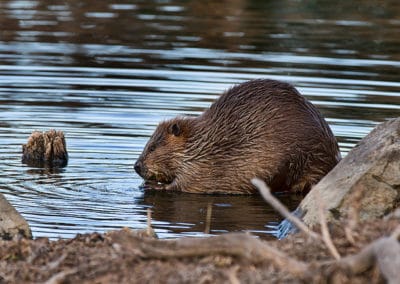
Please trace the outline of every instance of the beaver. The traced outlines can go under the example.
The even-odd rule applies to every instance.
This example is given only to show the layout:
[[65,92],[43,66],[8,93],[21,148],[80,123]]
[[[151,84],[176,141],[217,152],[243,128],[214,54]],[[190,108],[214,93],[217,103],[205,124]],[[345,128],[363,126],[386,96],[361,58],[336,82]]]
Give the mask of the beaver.
[[135,171],[145,180],[144,187],[159,190],[170,190],[194,193],[250,194],[256,192],[256,188],[251,184],[251,179],[258,177],[265,181],[273,191],[306,192],[336,165],[341,158],[337,142],[327,123],[318,110],[289,83],[265,79],[256,79],[234,86],[221,95],[213,104],[198,117],[177,117],[159,124],[134,166]]

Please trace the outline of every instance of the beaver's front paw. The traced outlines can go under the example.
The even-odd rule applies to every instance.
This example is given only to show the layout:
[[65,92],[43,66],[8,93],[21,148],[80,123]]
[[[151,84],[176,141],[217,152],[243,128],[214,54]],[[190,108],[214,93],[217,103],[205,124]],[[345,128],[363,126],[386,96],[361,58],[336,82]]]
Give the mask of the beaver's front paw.
[[145,181],[142,185],[141,187],[145,190],[166,190],[166,185],[161,183],[159,183],[155,181]]

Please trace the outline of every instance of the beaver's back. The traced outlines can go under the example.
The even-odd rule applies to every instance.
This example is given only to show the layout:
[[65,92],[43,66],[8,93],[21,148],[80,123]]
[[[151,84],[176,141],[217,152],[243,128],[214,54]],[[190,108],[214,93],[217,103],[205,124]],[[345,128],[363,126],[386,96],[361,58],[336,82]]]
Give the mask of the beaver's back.
[[[252,192],[254,189],[250,183],[251,179],[255,177],[263,178],[274,190],[290,190],[300,191],[307,190],[336,165],[340,156],[336,140],[329,127],[316,108],[297,92],[295,88],[289,84],[272,80],[254,80],[236,86],[224,93],[212,106],[196,119],[196,132],[188,140],[186,154],[197,173],[194,182],[199,183],[202,191],[211,192]],[[196,162],[202,166],[196,167]]]
[[[230,129],[232,125],[237,126],[242,129],[263,129],[267,131],[273,130],[275,134],[280,127],[274,123],[279,122],[283,123],[294,130],[298,130],[297,125],[320,127],[330,136],[332,135],[325,121],[317,109],[302,96],[298,92],[293,86],[287,83],[273,80],[263,80],[259,79],[246,82],[236,86],[227,91],[218,99],[210,107],[200,118],[205,120],[214,127],[221,129]],[[286,131],[282,134],[289,135]],[[320,132],[320,128],[316,131]]]

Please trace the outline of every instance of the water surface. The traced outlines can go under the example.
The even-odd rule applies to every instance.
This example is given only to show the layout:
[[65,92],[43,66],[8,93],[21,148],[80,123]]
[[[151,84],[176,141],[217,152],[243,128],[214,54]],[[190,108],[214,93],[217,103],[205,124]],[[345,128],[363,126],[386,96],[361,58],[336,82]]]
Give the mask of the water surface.
[[[172,193],[148,193],[139,188],[142,181],[133,171],[133,164],[159,121],[178,115],[199,115],[222,92],[234,84],[256,78],[269,78],[287,81],[293,84],[320,109],[334,131],[344,155],[378,123],[400,115],[400,55],[399,51],[400,5],[398,1],[370,1],[318,3],[311,1],[186,1],[170,0],[148,1],[89,0],[77,1],[4,1],[0,5],[0,190],[30,223],[34,236],[71,237],[78,233],[109,230],[127,226],[135,229],[146,227],[146,208],[152,208],[153,225],[160,237],[205,236],[207,208],[213,209],[209,234],[246,230],[267,236],[275,231],[273,227],[281,218],[257,196],[204,196]],[[33,130],[47,130],[53,128],[65,131],[70,157],[69,166],[57,172],[29,167],[20,163],[21,147]],[[281,200],[293,210],[299,200],[297,196],[280,195]]]

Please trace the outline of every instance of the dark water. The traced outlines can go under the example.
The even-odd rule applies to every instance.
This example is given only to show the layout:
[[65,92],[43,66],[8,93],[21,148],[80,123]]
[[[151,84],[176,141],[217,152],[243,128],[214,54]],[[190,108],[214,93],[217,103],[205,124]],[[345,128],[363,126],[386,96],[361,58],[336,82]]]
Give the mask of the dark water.
[[[344,155],[378,123],[400,115],[400,1],[243,1],[174,1],[62,0],[11,1],[1,0],[0,5],[0,190],[28,220],[35,236],[70,237],[77,233],[101,231],[122,227],[141,228],[146,227],[146,209],[153,209],[153,225],[161,237],[191,235],[202,236],[204,231],[207,207],[212,207],[211,233],[246,230],[264,235],[273,229],[266,227],[282,219],[257,196],[204,196],[185,194],[146,193],[138,188],[142,181],[133,171],[132,166],[159,121],[178,115],[198,115],[223,91],[233,84],[259,77],[284,80],[292,83],[322,111],[337,137]],[[50,172],[25,166],[20,163],[21,146],[33,130],[47,130],[51,128],[64,130],[71,158],[68,167],[58,172]],[[299,198],[295,196],[279,196],[291,208],[295,207]]]

